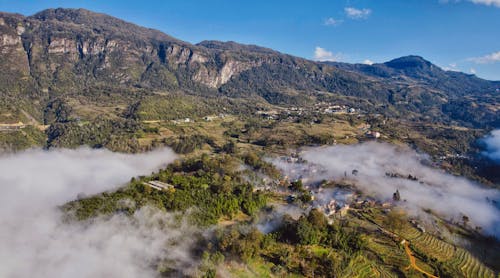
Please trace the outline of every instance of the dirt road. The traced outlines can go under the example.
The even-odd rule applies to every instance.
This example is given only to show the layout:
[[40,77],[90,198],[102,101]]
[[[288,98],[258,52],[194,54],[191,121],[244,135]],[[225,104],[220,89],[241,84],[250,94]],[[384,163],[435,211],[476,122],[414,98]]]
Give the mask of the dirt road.
[[416,260],[411,251],[409,247],[409,243],[408,241],[404,241],[404,243],[405,251],[408,256],[410,261],[410,265],[406,269],[413,268],[431,278],[439,278],[439,277],[429,273],[422,269],[416,265]]

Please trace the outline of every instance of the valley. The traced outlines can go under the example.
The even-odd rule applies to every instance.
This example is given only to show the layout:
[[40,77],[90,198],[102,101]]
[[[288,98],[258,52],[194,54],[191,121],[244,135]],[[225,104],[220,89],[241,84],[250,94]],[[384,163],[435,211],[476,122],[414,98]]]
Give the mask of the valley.
[[[0,228],[1,235],[15,234],[13,227],[20,231],[8,248],[22,250],[0,269],[8,278],[20,273],[18,261],[28,259],[26,271],[43,269],[46,276],[58,274],[58,265],[68,273],[82,264],[91,270],[86,277],[111,273],[110,266],[126,267],[121,274],[136,277],[499,277],[500,261],[500,165],[492,153],[499,151],[484,138],[493,138],[500,125],[500,81],[485,80],[471,74],[443,69],[414,54],[371,65],[326,61],[313,61],[254,45],[215,41],[191,44],[157,31],[86,9],[47,9],[30,16],[0,12],[0,165],[6,169],[0,180],[7,193],[4,198],[5,228]],[[36,207],[29,214],[16,202],[12,202],[16,197]],[[79,258],[71,247],[84,250],[91,262]],[[35,229],[43,231],[31,244],[28,235]],[[10,211],[23,211],[18,221]],[[48,260],[40,250],[56,254]]]

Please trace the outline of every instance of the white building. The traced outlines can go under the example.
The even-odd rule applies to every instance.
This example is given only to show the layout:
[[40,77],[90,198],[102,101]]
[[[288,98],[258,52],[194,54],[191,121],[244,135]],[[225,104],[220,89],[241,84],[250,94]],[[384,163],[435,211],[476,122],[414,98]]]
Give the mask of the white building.
[[158,181],[151,181],[143,183],[148,186],[157,190],[164,190],[173,189],[174,187],[174,186],[169,184]]

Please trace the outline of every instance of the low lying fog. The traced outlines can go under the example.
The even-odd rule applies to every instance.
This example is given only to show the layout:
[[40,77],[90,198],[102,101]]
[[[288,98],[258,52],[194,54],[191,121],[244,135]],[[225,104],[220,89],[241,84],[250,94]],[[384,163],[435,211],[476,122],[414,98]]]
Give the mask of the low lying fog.
[[[422,214],[422,209],[428,208],[454,221],[461,221],[463,214],[470,218],[470,224],[480,226],[488,233],[500,237],[500,211],[495,205],[494,201],[500,202],[500,191],[484,188],[464,178],[451,175],[423,164],[425,157],[407,148],[381,143],[370,142],[356,145],[341,145],[330,147],[322,147],[310,149],[302,153],[302,157],[310,163],[316,164],[323,169],[307,177],[311,180],[334,179],[338,180],[347,177],[354,180],[360,190],[381,200],[390,200],[396,189],[400,191],[401,199],[407,200],[401,204],[408,208],[411,214]],[[385,176],[387,172],[400,174],[406,177],[410,175],[417,177],[418,181],[402,178],[393,178]],[[351,172],[355,169],[359,172],[355,175]],[[277,166],[283,168],[282,164],[278,163]],[[291,166],[286,166],[289,171]]]
[[485,144],[486,145],[486,149],[484,153],[487,156],[491,159],[499,163],[500,163],[500,129],[496,129],[498,130],[493,130],[490,134],[483,139],[482,140]]
[[[188,252],[193,230],[173,215],[149,208],[143,208],[130,217],[118,215],[86,222],[66,224],[61,221],[61,211],[56,207],[76,198],[77,194],[82,193],[89,195],[116,188],[126,182],[132,177],[142,174],[148,174],[173,160],[175,156],[170,150],[166,149],[144,154],[130,155],[113,153],[106,150],[93,150],[85,148],[74,150],[33,150],[0,157],[0,184],[2,192],[0,198],[0,277],[151,277],[157,274],[152,265],[160,260],[168,260],[177,266],[187,266],[192,262]],[[166,245],[173,242],[177,245]]]

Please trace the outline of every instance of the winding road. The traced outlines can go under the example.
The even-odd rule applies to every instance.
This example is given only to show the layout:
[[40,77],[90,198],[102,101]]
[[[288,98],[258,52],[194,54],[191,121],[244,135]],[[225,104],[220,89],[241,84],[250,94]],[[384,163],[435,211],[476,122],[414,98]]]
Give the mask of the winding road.
[[439,278],[439,277],[429,273],[422,269],[416,265],[416,260],[412,253],[410,248],[409,247],[409,242],[405,240],[403,244],[404,244],[406,254],[408,255],[410,261],[410,265],[406,268],[408,269],[413,268],[418,271],[424,274],[428,277],[433,278]]

